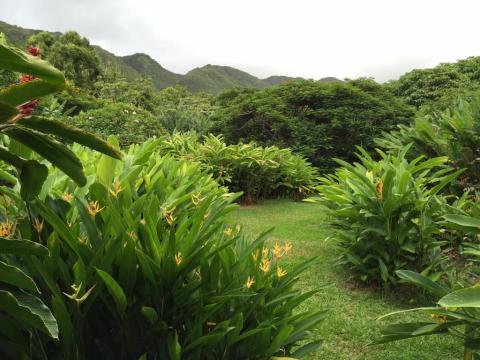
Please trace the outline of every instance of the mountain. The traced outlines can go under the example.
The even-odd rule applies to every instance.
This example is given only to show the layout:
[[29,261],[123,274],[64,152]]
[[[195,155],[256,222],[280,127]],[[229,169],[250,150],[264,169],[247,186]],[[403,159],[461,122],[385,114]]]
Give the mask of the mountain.
[[[169,86],[180,85],[185,87],[193,92],[204,92],[217,93],[225,89],[239,86],[243,87],[262,88],[273,85],[290,81],[297,78],[282,76],[272,76],[265,79],[260,79],[248,73],[228,66],[208,65],[194,69],[183,75],[174,73],[164,68],[155,60],[146,54],[138,53],[126,56],[118,56],[94,44],[93,46],[97,54],[104,65],[115,69],[124,75],[130,81],[140,77],[150,77],[154,85],[158,90]],[[20,47],[24,47],[28,38],[42,30],[27,29],[0,21],[0,31],[6,35],[10,42]],[[320,81],[338,81],[338,79],[332,78],[325,78]],[[58,36],[61,34],[55,31],[54,35]]]

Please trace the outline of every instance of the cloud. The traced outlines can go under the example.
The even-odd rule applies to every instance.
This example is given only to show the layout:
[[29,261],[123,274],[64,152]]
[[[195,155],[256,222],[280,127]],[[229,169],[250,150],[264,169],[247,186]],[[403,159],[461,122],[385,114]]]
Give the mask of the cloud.
[[372,76],[381,81],[397,77],[409,69],[434,65],[438,63],[479,54],[476,37],[480,26],[476,18],[480,4],[470,0],[405,0],[401,1],[367,0],[362,1],[352,0],[321,1],[309,0],[244,0],[240,2],[217,0],[18,0],[13,4],[9,3],[8,10],[2,13],[1,20],[25,27],[57,31],[76,30],[96,44],[118,55],[125,55],[137,52],[147,53],[168,69],[181,73],[208,63],[232,66],[250,72],[259,77],[274,75],[302,76],[307,78]]

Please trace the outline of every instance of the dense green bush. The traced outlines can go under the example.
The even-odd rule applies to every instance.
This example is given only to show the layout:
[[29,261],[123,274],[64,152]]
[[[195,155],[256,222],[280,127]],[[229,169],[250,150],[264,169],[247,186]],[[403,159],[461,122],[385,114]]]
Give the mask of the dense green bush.
[[480,181],[480,100],[478,96],[469,102],[461,100],[455,106],[440,113],[433,113],[426,115],[418,115],[411,126],[399,125],[397,130],[388,133],[384,133],[382,137],[376,140],[376,144],[387,151],[397,151],[409,143],[413,143],[413,148],[410,154],[411,157],[422,155],[429,157],[447,156],[451,165],[457,169],[465,169],[465,171],[459,178],[460,192],[466,189],[471,191],[477,189]]
[[[384,315],[383,318],[414,311],[430,315],[430,319],[423,322],[407,323],[397,323],[386,326],[382,330],[382,335],[376,343],[383,343],[422,336],[438,335],[445,336],[454,336],[460,340],[464,348],[463,360],[474,360],[480,356],[478,344],[480,340],[480,289],[478,285],[480,274],[478,267],[478,241],[470,242],[470,247],[463,252],[477,260],[462,270],[464,276],[456,278],[448,285],[433,281],[416,272],[401,270],[396,273],[403,281],[413,284],[426,290],[438,299],[434,306],[406,310]],[[447,214],[445,218],[447,226],[457,230],[478,235],[480,231],[480,221],[478,217],[474,217],[456,214]]]
[[162,151],[169,153],[178,158],[200,162],[203,168],[209,173],[221,184],[226,186],[233,192],[244,192],[243,201],[248,203],[267,198],[278,197],[290,197],[296,199],[300,199],[311,192],[316,181],[317,174],[315,169],[301,157],[293,154],[289,149],[281,149],[275,146],[265,147],[258,146],[253,143],[246,144],[226,145],[221,136],[208,135],[200,139],[195,133],[178,134],[178,133],[164,139],[161,144]]
[[451,102],[456,100],[460,94],[463,96],[474,90],[479,89],[480,83],[480,57],[470,57],[454,63],[443,63],[433,68],[421,69],[415,69],[403,75],[397,80],[389,82],[388,86],[394,94],[413,106],[445,109]]
[[342,166],[334,174],[322,178],[318,189],[320,196],[311,200],[320,202],[325,207],[329,221],[335,231],[334,237],[340,249],[340,263],[351,269],[353,276],[363,281],[374,281],[387,285],[396,283],[395,271],[402,269],[421,271],[435,279],[442,275],[442,263],[445,258],[441,247],[447,244],[442,237],[442,216],[448,207],[447,200],[438,193],[461,173],[445,165],[448,160],[445,156],[422,161],[422,156],[408,162],[405,157],[409,146],[396,153],[388,155],[379,151],[382,160],[375,161],[360,147],[358,156],[359,162],[352,165],[340,160],[336,161]]
[[75,126],[81,129],[87,130],[106,139],[109,135],[113,135],[117,136],[122,147],[137,143],[142,143],[151,137],[160,136],[166,133],[155,116],[151,113],[127,103],[115,103],[105,102],[103,106],[97,109],[88,110],[80,113],[73,117],[65,117],[64,122]]
[[367,79],[361,79],[351,82],[336,82],[330,83],[302,80],[294,81],[260,90],[245,90],[239,89],[229,90],[219,95],[217,102],[219,107],[214,116],[216,130],[224,135],[228,143],[255,141],[259,144],[291,148],[295,152],[304,156],[314,165],[323,170],[331,170],[335,165],[331,158],[336,157],[349,161],[353,159],[352,150],[355,145],[360,145],[369,150],[372,148],[374,137],[400,123],[407,123],[413,116],[412,109],[393,96],[381,85]]
[[[46,201],[34,201],[28,210],[33,222],[29,227],[26,213],[13,209],[18,222],[27,225],[18,227],[12,236],[32,239],[46,246],[48,253],[42,260],[29,256],[22,257],[24,272],[36,282],[40,291],[39,298],[52,308],[58,324],[60,342],[53,342],[40,335],[40,346],[25,354],[30,358],[67,359],[167,359],[268,359],[273,355],[300,356],[319,342],[307,345],[311,329],[323,319],[324,312],[307,313],[293,312],[304,300],[314,294],[315,290],[302,295],[293,288],[300,272],[310,264],[311,260],[292,268],[283,266],[281,257],[292,245],[286,244],[270,249],[264,245],[264,236],[252,242],[247,241],[240,229],[225,227],[223,217],[234,208],[235,195],[227,193],[210,178],[199,171],[199,165],[176,161],[167,157],[160,157],[158,139],[129,149],[122,162],[78,148],[74,150],[84,162],[88,180],[87,187],[79,187],[61,173],[53,169],[40,197]],[[10,330],[0,326],[0,339],[9,344],[8,350],[15,351],[25,339],[14,325]],[[16,206],[20,202],[14,192],[8,200]],[[12,262],[20,261],[18,257],[11,257]]]

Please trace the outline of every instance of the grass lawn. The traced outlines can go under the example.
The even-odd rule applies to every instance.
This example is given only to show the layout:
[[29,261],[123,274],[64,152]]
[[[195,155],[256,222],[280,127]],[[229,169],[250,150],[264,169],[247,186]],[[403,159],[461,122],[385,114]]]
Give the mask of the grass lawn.
[[[254,236],[271,227],[276,227],[270,237],[270,242],[289,240],[294,246],[287,259],[283,258],[284,264],[299,262],[313,256],[319,256],[315,265],[301,275],[299,286],[306,291],[324,284],[332,284],[313,297],[304,306],[304,310],[329,309],[328,318],[317,328],[317,334],[324,342],[319,350],[311,355],[308,359],[354,360],[352,359],[399,360],[407,359],[424,360],[440,359],[445,360],[462,359],[460,344],[447,337],[436,336],[405,340],[394,343],[372,346],[367,345],[379,336],[379,322],[375,321],[379,316],[397,310],[411,307],[408,296],[382,294],[380,290],[361,288],[352,283],[342,269],[334,266],[333,262],[336,257],[336,251],[332,242],[324,241],[331,232],[322,223],[322,211],[317,205],[283,200],[265,201],[260,205],[242,207],[229,215],[228,220],[232,223],[241,224]],[[407,320],[421,320],[420,315],[411,314]],[[408,317],[402,316],[399,320],[406,321]]]

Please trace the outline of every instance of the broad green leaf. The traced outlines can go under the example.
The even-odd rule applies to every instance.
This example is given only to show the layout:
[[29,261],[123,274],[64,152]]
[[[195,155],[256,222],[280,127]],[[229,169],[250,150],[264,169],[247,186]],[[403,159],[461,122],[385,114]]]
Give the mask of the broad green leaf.
[[174,360],[180,360],[181,358],[181,346],[178,340],[178,336],[176,332],[170,332],[168,336],[168,345],[169,359]]
[[477,308],[480,307],[480,287],[478,286],[471,287],[455,291],[448,294],[441,298],[438,302],[440,306],[448,308],[467,307]]
[[60,122],[34,116],[32,116],[21,120],[21,124],[26,127],[45,133],[52,134],[71,141],[80,144],[117,159],[121,159],[121,155],[120,151],[111,146],[105,141],[92,134]]
[[48,136],[20,126],[15,126],[5,130],[6,134],[33,150],[56,166],[81,186],[85,185],[86,181],[81,162],[78,158],[72,151],[62,144],[52,139]]
[[30,201],[37,197],[41,190],[42,186],[46,179],[48,175],[48,168],[44,165],[34,160],[28,160],[22,167],[20,172],[21,194],[22,198],[26,201]]
[[18,106],[27,103],[32,100],[40,98],[61,91],[63,87],[40,79],[36,79],[31,81],[22,83],[15,84],[1,90],[0,91],[0,102],[8,103],[12,106]]
[[[98,161],[97,172],[97,177],[100,183],[108,187],[112,184],[115,172],[116,166],[117,168],[118,161],[113,158],[109,156],[102,155]],[[108,139],[108,144],[117,149],[119,148],[118,138],[111,136]]]
[[314,351],[322,344],[322,340],[317,340],[309,343],[295,350],[291,355],[298,359],[302,358],[310,353]]
[[110,294],[113,298],[116,304],[119,313],[123,316],[125,312],[127,305],[127,301],[126,296],[124,292],[120,286],[112,276],[106,272],[97,268],[97,273],[103,281],[106,287]]
[[56,320],[50,311],[40,299],[34,296],[21,291],[12,291],[0,290],[0,310],[8,314],[17,320],[41,331],[53,338],[58,340],[58,326]]
[[434,282],[428,278],[418,273],[412,271],[406,270],[400,270],[395,273],[402,279],[409,282],[421,287],[429,291],[436,296],[441,297],[448,293],[448,289],[439,284]]
[[13,106],[9,104],[4,102],[0,102],[0,124],[4,123],[11,119],[18,114],[18,110]]
[[9,45],[4,41],[0,41],[0,68],[10,70],[21,73],[25,73],[31,75],[41,78],[58,86],[62,86],[65,82],[65,78],[61,71],[58,70],[47,62],[37,57],[28,54],[15,47]]
[[0,254],[4,253],[5,254],[30,255],[43,256],[47,256],[49,253],[48,249],[39,243],[24,239],[20,240],[14,239],[0,238]]
[[471,232],[480,233],[480,219],[469,216],[454,214],[449,214],[444,217],[450,227],[464,231]]
[[26,161],[20,157],[16,155],[11,153],[11,152],[0,146],[0,160],[2,160],[7,163],[17,168],[17,169],[21,169]]
[[271,355],[280,349],[285,343],[294,330],[294,326],[290,325],[287,325],[282,328],[275,337],[272,341],[267,351],[267,356]]
[[24,273],[22,270],[15,266],[13,266],[2,261],[0,261],[0,282],[1,282],[15,286],[19,288],[33,292],[40,293],[39,289],[31,277]]
[[155,309],[151,307],[147,306],[142,306],[141,311],[142,314],[149,323],[153,325],[154,324],[158,321],[158,315]]

